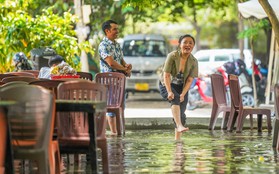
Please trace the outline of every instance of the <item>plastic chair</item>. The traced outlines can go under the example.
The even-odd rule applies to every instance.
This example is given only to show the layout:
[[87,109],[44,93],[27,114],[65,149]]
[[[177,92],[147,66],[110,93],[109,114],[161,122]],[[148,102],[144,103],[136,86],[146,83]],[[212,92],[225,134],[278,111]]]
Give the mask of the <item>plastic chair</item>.
[[55,99],[57,96],[57,88],[60,83],[65,82],[62,80],[51,80],[45,79],[41,79],[37,81],[32,81],[28,84],[32,85],[36,85],[41,86],[52,91],[53,91],[54,95],[55,93]]
[[25,72],[32,73],[37,79],[40,71],[38,70],[24,70],[20,72]]
[[276,113],[276,119],[274,124],[273,137],[273,141],[272,146],[277,148],[278,150],[279,148],[279,140],[278,142],[279,138],[278,140],[279,130],[279,84],[276,84],[274,88],[275,100],[275,106],[274,106]]
[[80,75],[80,78],[92,81],[93,79],[93,75],[91,73],[87,72],[77,72],[77,75]]
[[10,74],[18,76],[24,76],[37,78],[38,77],[33,74],[34,73],[28,72],[20,71],[18,72],[8,72],[5,74]]
[[6,143],[8,142],[4,140],[6,140],[7,132],[7,122],[4,112],[5,112],[3,108],[0,108],[0,141],[1,139],[0,144],[0,148],[1,146],[0,151],[0,174],[4,174],[5,170],[5,162],[6,148]]
[[6,83],[14,81],[24,81],[27,82],[36,81],[40,80],[34,77],[22,76],[12,76],[10,77],[6,77],[2,79],[2,82]]
[[[62,153],[66,153],[73,152],[71,153],[83,152],[87,152],[89,144],[90,139],[89,138],[88,121],[88,117],[86,113],[74,112],[67,113],[63,112],[64,113],[58,113],[57,120],[58,134],[58,138]],[[85,100],[102,101],[107,101],[107,90],[105,86],[101,84],[94,83],[89,81],[66,81],[68,82],[61,83],[58,87],[58,92],[57,99]],[[100,112],[99,112],[94,115],[96,123],[97,131],[97,147],[101,149],[102,155],[103,173],[109,173],[108,161],[107,142],[105,133],[106,131],[106,116],[105,118],[106,109]]]
[[237,132],[241,132],[243,127],[245,117],[249,115],[252,120],[253,114],[257,114],[258,122],[258,131],[261,132],[262,130],[262,115],[266,115],[267,119],[267,128],[270,133],[272,129],[271,124],[271,112],[269,109],[257,108],[243,107],[242,98],[239,83],[238,76],[230,74],[229,77],[229,82],[231,98],[231,112],[229,117],[228,126],[228,131],[232,131],[234,124],[234,123],[237,118],[237,125],[236,130]]
[[124,107],[124,102],[125,86],[126,78],[124,74],[115,72],[107,72],[103,73],[97,73],[95,77],[95,82],[103,84],[108,85],[108,93],[107,106],[107,110],[108,112],[112,112],[116,114],[117,133],[120,135],[125,134],[125,128]]
[[15,76],[17,75],[9,74],[0,74],[0,81],[2,81],[2,79],[8,77]]
[[224,83],[224,79],[222,75],[218,74],[211,74],[210,78],[211,78],[212,93],[213,99],[213,106],[212,108],[210,122],[208,130],[214,130],[215,125],[219,114],[221,112],[223,112],[223,116],[221,128],[224,129],[228,128],[227,127],[227,122],[230,112],[231,108],[232,107],[228,106],[226,96],[226,91]]
[[8,122],[10,139],[12,146],[13,155],[14,159],[33,160],[37,161],[39,173],[60,173],[60,160],[58,142],[52,140],[55,112],[55,102],[52,92],[39,86],[21,85],[17,86],[8,86],[0,89],[0,100],[13,100],[19,103],[11,106],[8,111]]

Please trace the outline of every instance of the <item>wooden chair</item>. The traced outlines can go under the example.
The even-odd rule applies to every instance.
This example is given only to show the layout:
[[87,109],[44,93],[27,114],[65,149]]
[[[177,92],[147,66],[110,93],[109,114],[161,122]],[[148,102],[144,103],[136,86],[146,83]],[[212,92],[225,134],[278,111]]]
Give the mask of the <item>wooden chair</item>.
[[25,72],[32,73],[37,79],[40,71],[38,70],[24,70],[20,72]]
[[60,173],[60,160],[58,142],[52,140],[55,112],[55,100],[52,92],[48,90],[38,86],[22,85],[17,86],[10,86],[0,89],[0,100],[13,100],[18,102],[18,104],[11,106],[8,112],[8,124],[10,132],[10,139],[12,146],[13,155],[14,159],[19,159],[26,160],[24,159],[33,160],[38,163],[38,167],[39,173]]
[[272,130],[271,123],[271,111],[268,109],[257,108],[243,107],[242,99],[241,94],[239,83],[238,76],[230,74],[229,77],[229,82],[231,97],[231,112],[229,117],[228,126],[228,130],[231,131],[233,130],[235,120],[237,119],[237,125],[236,130],[237,132],[241,132],[243,127],[244,121],[246,117],[246,116],[250,115],[250,118],[252,118],[253,114],[257,114],[258,122],[258,131],[261,132],[262,130],[262,115],[266,115],[267,119],[267,128],[269,132]]
[[274,88],[275,100],[275,105],[274,105],[276,117],[275,124],[274,122],[273,138],[272,146],[277,148],[279,151],[279,141],[278,137],[279,133],[278,134],[279,130],[279,84],[276,84]]
[[27,82],[36,81],[40,80],[34,77],[22,76],[12,76],[10,77],[6,77],[2,79],[2,82],[6,83],[14,81],[24,81]]
[[5,74],[10,74],[18,76],[24,76],[37,78],[37,76],[36,76],[32,73],[28,72],[20,71],[18,72],[8,72]]
[[[87,113],[75,113],[58,113],[57,120],[58,134],[58,138],[61,150],[61,153],[69,153],[88,152],[89,141],[88,122],[88,118]],[[58,92],[57,99],[85,100],[103,101],[107,101],[107,90],[105,86],[101,84],[94,83],[89,81],[66,81],[68,82],[61,83],[58,87]],[[104,110],[95,114],[95,118],[97,130],[97,147],[101,149],[102,155],[103,173],[109,173],[108,160],[107,143],[105,134],[106,130],[106,119],[105,115],[107,110]]]
[[211,74],[210,79],[211,77],[212,94],[213,100],[213,104],[212,108],[210,121],[208,130],[214,130],[215,125],[219,114],[221,112],[223,112],[223,116],[221,128],[224,129],[228,128],[227,127],[227,122],[230,112],[231,108],[227,103],[226,95],[226,91],[224,83],[224,79],[222,75],[218,74]]
[[125,124],[124,111],[124,107],[125,88],[126,78],[124,74],[115,72],[106,72],[104,73],[97,73],[95,77],[95,82],[103,84],[108,85],[108,91],[107,106],[107,110],[108,112],[112,112],[116,114],[117,131],[118,135],[124,135],[125,133]]
[[80,77],[80,78],[92,81],[93,79],[93,75],[91,73],[87,72],[77,72],[77,75],[81,76]]

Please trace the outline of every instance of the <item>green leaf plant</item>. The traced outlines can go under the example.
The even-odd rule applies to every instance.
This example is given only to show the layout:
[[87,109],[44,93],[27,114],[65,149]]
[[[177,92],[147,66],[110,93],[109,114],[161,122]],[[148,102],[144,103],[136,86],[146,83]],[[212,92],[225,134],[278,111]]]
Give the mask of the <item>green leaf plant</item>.
[[30,52],[33,48],[46,47],[52,47],[57,53],[65,58],[66,62],[78,71],[80,70],[81,66],[78,58],[82,50],[84,50],[88,53],[94,54],[94,51],[88,41],[78,43],[75,30],[75,25],[78,20],[78,18],[69,12],[65,12],[60,16],[54,13],[53,6],[42,10],[42,13],[32,16],[29,12],[33,1],[31,0],[20,1],[16,0],[6,0],[0,2],[0,73],[12,71],[14,67],[11,64],[13,55],[17,52],[24,52],[30,58]]

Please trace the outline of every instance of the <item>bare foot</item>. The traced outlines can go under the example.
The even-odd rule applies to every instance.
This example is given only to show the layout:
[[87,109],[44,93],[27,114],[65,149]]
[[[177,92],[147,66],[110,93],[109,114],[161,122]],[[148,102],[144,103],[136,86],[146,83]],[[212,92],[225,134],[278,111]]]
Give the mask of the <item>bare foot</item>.
[[111,132],[111,136],[117,136],[117,133]]
[[188,127],[184,128],[186,127],[179,127],[181,128],[177,128],[177,132],[185,132],[189,130],[189,128]]

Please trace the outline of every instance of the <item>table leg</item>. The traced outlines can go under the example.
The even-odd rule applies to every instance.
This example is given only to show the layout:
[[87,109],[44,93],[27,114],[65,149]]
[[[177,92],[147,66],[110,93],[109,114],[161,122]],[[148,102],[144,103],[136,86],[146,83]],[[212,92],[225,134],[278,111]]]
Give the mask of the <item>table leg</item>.
[[[11,144],[10,139],[10,134],[8,122],[7,117],[7,109],[1,108],[0,109],[0,117],[1,123],[0,121],[1,129],[1,130],[3,134],[7,134],[3,138],[7,139],[6,140],[4,147],[0,147],[4,149],[1,150],[5,150],[5,169],[6,173],[14,173],[13,168],[13,156]],[[4,114],[1,114],[2,113]]]
[[262,114],[258,114],[258,132],[262,132]]
[[89,133],[90,137],[89,150],[89,154],[91,162],[91,168],[93,173],[98,173],[97,155],[96,146],[96,130],[94,118],[94,114],[93,113],[89,113],[88,116]]

